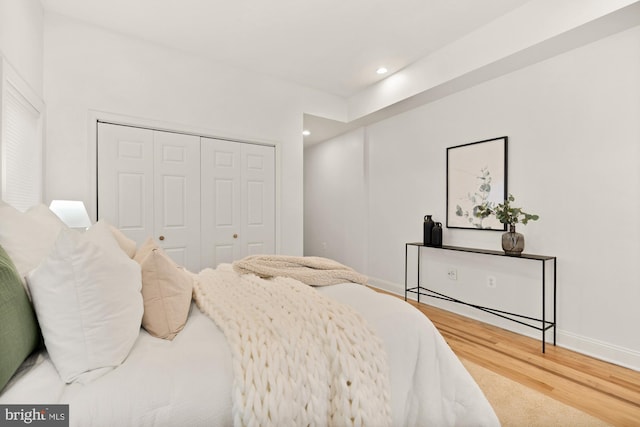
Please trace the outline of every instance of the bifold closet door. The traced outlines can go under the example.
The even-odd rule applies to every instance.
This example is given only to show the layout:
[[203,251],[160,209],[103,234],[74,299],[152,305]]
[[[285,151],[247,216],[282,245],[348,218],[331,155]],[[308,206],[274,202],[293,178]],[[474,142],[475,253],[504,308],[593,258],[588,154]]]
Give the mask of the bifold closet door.
[[177,263],[197,272],[200,268],[200,139],[196,136],[110,124],[98,123],[98,218],[103,218],[118,228],[140,245],[149,237],[153,237]]
[[275,252],[275,147],[206,138],[202,138],[201,150],[202,160],[201,166],[202,176],[202,211],[201,222],[202,226],[201,249],[203,267],[214,267],[221,263],[228,263],[251,254],[270,254]]
[[167,254],[179,264],[194,272],[199,272],[201,268],[200,261],[200,215],[201,211],[200,164],[200,142],[197,136],[166,132],[154,131],[154,219],[155,237]]

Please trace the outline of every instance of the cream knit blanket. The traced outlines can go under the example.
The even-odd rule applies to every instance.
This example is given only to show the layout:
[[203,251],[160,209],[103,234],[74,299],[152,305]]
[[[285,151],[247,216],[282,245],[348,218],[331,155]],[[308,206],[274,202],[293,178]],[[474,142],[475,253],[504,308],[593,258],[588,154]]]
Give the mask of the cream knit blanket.
[[322,295],[314,289],[291,278],[278,277],[268,281],[253,275],[240,275],[228,264],[222,264],[216,270],[206,269],[199,273],[194,285],[194,298],[200,310],[212,318],[225,335],[231,348],[234,374],[234,385],[232,395],[234,426],[387,426],[391,424],[388,368],[383,343],[354,309]]
[[367,281],[367,277],[336,261],[321,257],[308,257],[277,255],[256,255],[246,257],[233,263],[233,269],[242,274],[251,273],[264,278],[268,278],[281,276],[290,277],[312,286],[322,286],[348,282],[359,283],[365,285]]

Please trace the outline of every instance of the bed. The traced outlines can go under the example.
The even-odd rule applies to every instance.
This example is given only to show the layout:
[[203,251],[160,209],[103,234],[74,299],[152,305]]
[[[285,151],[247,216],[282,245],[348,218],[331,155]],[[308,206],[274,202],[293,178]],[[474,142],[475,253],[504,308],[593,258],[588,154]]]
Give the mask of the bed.
[[[89,237],[72,235],[42,207],[20,215],[5,205],[0,205],[0,243],[10,259],[16,258],[15,271],[28,277],[25,283],[47,347],[40,346],[23,360],[0,392],[0,404],[69,404],[71,426],[164,426],[301,425],[292,418],[283,417],[290,408],[271,409],[268,418],[245,419],[236,401],[240,363],[227,329],[214,321],[198,298],[171,291],[171,303],[182,308],[176,318],[154,328],[145,317],[154,310],[158,289],[145,290],[142,285],[126,290],[111,277],[115,268],[87,267],[85,280],[93,282],[104,276],[114,288],[92,300],[92,304],[114,304],[117,299],[136,300],[131,309],[98,308],[96,316],[102,320],[117,311],[127,323],[117,327],[116,344],[91,344],[102,353],[115,352],[115,361],[89,361],[95,354],[74,360],[77,343],[64,347],[75,326],[75,312],[87,309],[69,307],[69,296],[57,281],[54,291],[44,291],[42,282],[53,281],[52,276],[60,275],[62,257],[52,261],[49,252],[72,250],[65,256],[79,260],[92,257],[85,254],[90,245],[82,239],[108,243],[109,250],[97,251],[91,264],[104,264],[111,255],[129,259],[141,251],[104,223],[86,232]],[[362,419],[316,418],[305,425],[492,426],[499,424],[494,412],[475,382],[429,320],[415,308],[400,299],[376,292],[361,284],[346,281],[307,289],[335,305],[356,312],[375,336],[366,341],[379,341],[386,368],[388,388],[379,392],[388,397],[388,414],[377,419],[374,413]],[[158,260],[166,258],[156,246],[143,255],[148,259],[156,257],[152,274],[160,281],[167,276]],[[184,271],[168,262],[169,276],[177,271],[185,282],[217,274],[218,269],[196,274]],[[121,318],[114,318],[108,322],[97,321],[93,333],[102,340],[113,327]],[[36,235],[39,242],[27,254],[16,249],[29,239],[28,235]],[[141,264],[133,281],[149,281],[149,271]],[[19,228],[23,234],[19,240],[14,236]],[[108,255],[116,246],[121,253]],[[6,228],[7,220],[13,221],[14,227]]]

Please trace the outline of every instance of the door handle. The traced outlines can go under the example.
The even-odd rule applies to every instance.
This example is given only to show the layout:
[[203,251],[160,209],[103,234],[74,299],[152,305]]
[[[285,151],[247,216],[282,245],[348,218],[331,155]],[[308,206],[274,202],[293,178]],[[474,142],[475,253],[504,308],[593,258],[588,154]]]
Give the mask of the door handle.
[[159,235],[159,240],[162,241],[165,239],[165,236],[161,235],[160,237]]
[[236,239],[238,238],[238,234],[233,234],[233,238]]

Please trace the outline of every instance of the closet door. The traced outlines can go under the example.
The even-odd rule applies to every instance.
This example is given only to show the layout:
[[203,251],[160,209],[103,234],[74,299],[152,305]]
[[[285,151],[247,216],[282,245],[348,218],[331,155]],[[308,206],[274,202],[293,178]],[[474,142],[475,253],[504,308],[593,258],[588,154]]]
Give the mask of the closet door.
[[149,237],[153,237],[177,263],[195,272],[200,271],[200,142],[197,136],[100,123],[98,127],[98,218],[103,218],[121,230],[140,245]]
[[140,245],[148,237],[154,235],[153,198],[154,172],[153,161],[153,131],[146,129],[100,123],[98,123],[98,207],[98,218],[106,220]]
[[275,252],[275,147],[250,144],[241,144],[241,199],[242,203],[241,214],[241,231],[243,238],[241,242],[241,256],[260,254],[271,254]]
[[166,132],[154,131],[154,237],[164,249],[167,254],[179,264],[194,272],[200,272],[200,138],[196,136]]
[[203,266],[214,267],[221,263],[228,263],[251,254],[269,254],[275,251],[275,147],[202,138],[201,150],[202,154],[202,244],[201,249]]
[[221,263],[229,263],[241,257],[241,247],[238,242],[241,236],[241,215],[242,207],[240,194],[241,188],[241,144],[229,141],[207,138],[201,138],[202,214],[201,218],[202,230],[201,255],[203,267],[215,267]]

